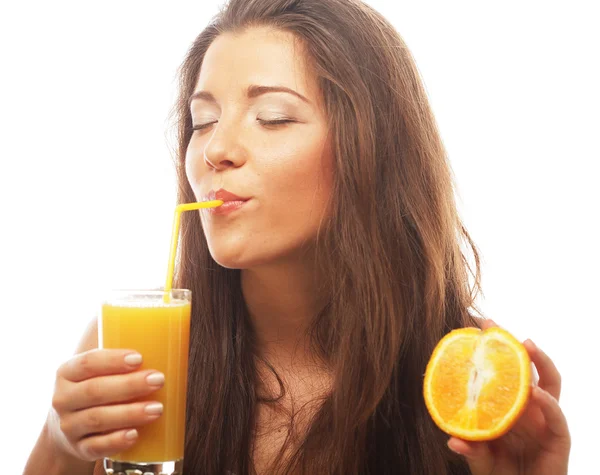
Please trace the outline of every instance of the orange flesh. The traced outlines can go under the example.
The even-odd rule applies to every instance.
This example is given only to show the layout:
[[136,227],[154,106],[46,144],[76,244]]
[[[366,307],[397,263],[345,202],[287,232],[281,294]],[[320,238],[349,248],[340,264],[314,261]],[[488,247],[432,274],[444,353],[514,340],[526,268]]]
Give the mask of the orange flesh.
[[505,330],[494,328],[485,331],[469,328],[454,331],[442,339],[434,351],[426,372],[424,384],[425,401],[432,417],[438,426],[447,433],[468,440],[488,440],[498,437],[510,429],[525,408],[529,394],[531,376],[530,361],[525,348]]

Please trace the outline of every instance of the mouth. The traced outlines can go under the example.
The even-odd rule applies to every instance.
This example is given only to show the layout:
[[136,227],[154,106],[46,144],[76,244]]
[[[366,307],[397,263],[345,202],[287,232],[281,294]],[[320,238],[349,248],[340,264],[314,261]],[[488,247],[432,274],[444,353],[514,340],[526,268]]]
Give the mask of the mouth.
[[210,214],[215,215],[225,215],[237,210],[250,200],[250,198],[241,197],[222,188],[216,191],[212,190],[205,196],[205,200],[220,200],[224,202],[221,206],[205,210]]

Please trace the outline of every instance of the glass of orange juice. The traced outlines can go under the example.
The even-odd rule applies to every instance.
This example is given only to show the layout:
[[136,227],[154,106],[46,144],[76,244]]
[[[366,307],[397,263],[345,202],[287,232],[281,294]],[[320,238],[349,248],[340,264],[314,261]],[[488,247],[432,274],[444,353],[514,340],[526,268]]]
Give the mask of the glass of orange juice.
[[159,401],[164,405],[164,411],[160,418],[142,427],[138,427],[139,438],[133,447],[104,460],[104,467],[108,475],[132,474],[181,475],[183,467],[189,339],[191,307],[191,290],[175,289],[166,292],[161,290],[115,291],[103,302],[99,327],[99,347],[110,349],[132,348],[142,355],[143,362],[139,370],[154,369],[165,374],[165,382],[162,388],[141,400]]

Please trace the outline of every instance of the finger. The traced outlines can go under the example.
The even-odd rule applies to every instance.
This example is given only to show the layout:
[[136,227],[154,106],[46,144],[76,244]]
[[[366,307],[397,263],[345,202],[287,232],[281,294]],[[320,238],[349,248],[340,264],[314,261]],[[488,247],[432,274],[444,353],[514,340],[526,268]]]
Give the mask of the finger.
[[107,457],[113,455],[129,448],[134,445],[138,438],[138,432],[134,429],[127,429],[107,434],[97,435],[82,439],[76,446],[81,455],[87,460],[94,461],[103,457]]
[[495,462],[494,456],[487,442],[469,442],[453,437],[448,441],[448,447],[453,451],[465,457],[470,469],[472,475],[489,475],[493,470]]
[[142,362],[142,356],[133,350],[121,349],[95,349],[76,355],[61,366],[57,372],[57,376],[73,382],[79,382],[94,377],[112,374],[119,374],[128,373],[137,369]]
[[490,328],[497,327],[498,325],[492,320],[488,318],[489,319],[483,319],[481,323],[481,328],[482,330],[486,330]]
[[72,413],[61,419],[60,427],[62,431],[69,440],[75,442],[86,436],[113,431],[121,429],[141,426],[154,421],[160,417],[163,411],[163,405],[158,402],[149,401],[127,404],[96,407]]
[[532,361],[535,365],[539,376],[538,386],[549,392],[552,396],[558,400],[560,399],[561,387],[561,376],[558,370],[549,356],[548,356],[538,347],[534,344],[532,340],[528,339],[524,343]]
[[536,367],[532,360],[530,364],[531,374],[531,382],[532,386],[538,386],[539,384],[539,375]]
[[70,383],[60,394],[55,395],[54,407],[59,413],[130,401],[150,394],[163,386],[165,379],[163,374],[152,370],[146,370],[129,374],[104,376],[93,378],[77,383]]
[[533,400],[538,404],[544,416],[546,424],[546,428],[556,437],[562,439],[567,442],[570,440],[570,435],[566,418],[559,405],[558,401],[548,392],[539,387],[535,387],[532,391]]

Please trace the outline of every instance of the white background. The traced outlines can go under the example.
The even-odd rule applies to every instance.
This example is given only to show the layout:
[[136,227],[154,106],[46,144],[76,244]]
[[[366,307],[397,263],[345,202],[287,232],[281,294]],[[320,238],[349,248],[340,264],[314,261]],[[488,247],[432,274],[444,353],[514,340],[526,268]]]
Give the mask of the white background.
[[[104,288],[162,286],[175,196],[167,117],[175,95],[175,72],[191,42],[217,10],[218,1],[198,0],[191,2],[25,2],[1,7],[0,16],[0,241],[0,288],[4,299],[0,311],[0,359],[2,366],[0,452],[4,473],[19,474],[42,426],[50,402],[55,369],[71,355],[95,309]],[[598,231],[599,91],[598,56],[600,37],[592,2],[449,2],[372,0],[372,4],[396,26],[412,50],[427,88],[457,178],[460,211],[483,256],[484,312],[522,339],[530,337],[553,357],[563,376],[562,406],[568,417],[573,439],[570,474],[589,474],[597,468],[598,396],[589,387],[586,375],[597,376],[599,235]]]

